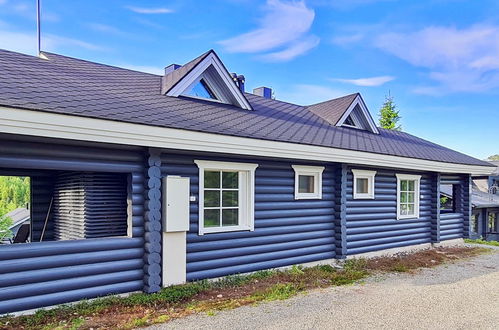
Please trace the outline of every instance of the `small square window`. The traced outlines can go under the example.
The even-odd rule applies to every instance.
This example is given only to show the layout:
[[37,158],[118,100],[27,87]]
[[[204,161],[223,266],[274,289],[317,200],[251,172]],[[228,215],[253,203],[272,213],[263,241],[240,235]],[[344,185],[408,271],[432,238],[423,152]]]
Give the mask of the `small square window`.
[[314,166],[308,166],[292,165],[295,172],[295,199],[322,199],[322,172],[324,171],[324,167]]
[[352,169],[353,177],[353,199],[374,199],[375,194],[374,187],[376,171],[360,170]]

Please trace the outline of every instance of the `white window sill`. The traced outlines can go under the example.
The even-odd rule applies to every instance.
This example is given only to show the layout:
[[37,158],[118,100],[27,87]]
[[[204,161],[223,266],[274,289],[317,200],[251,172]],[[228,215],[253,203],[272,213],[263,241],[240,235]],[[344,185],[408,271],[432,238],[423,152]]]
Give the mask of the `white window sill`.
[[313,194],[315,195],[305,195],[301,194],[303,195],[295,195],[295,200],[299,200],[314,199],[322,199],[322,196],[317,195]]
[[352,197],[355,199],[374,199],[374,196],[369,194],[356,194]]
[[200,235],[215,233],[222,233],[226,232],[243,231],[254,231],[254,228],[247,226],[228,226],[226,227],[214,227],[200,228],[199,232],[199,236]]
[[397,218],[397,220],[415,220],[419,219],[419,216],[415,215],[399,215]]

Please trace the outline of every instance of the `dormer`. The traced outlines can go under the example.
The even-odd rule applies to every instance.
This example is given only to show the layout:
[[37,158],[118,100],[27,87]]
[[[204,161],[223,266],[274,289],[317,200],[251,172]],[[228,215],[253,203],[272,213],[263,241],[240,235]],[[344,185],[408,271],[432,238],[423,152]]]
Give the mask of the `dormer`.
[[240,87],[244,82],[242,76],[231,75],[227,70],[215,52],[211,50],[182,66],[176,65],[171,65],[165,69],[165,74],[162,79],[162,94],[175,97],[186,97],[214,102],[229,104],[248,110],[252,110],[251,106],[244,95]]
[[307,108],[312,112],[332,125],[336,126],[369,131],[376,134],[380,134],[372,117],[369,112],[365,103],[359,93],[353,94],[323,102],[308,106]]

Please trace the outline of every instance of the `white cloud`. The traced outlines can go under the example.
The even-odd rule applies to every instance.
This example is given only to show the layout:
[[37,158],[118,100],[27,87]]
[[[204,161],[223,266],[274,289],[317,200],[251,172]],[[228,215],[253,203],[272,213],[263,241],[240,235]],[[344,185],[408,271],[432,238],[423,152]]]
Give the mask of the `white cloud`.
[[264,14],[259,23],[259,27],[249,32],[219,42],[228,52],[257,53],[275,51],[261,57],[276,60],[289,60],[305,52],[318,45],[319,41],[318,37],[307,34],[311,27],[315,17],[315,11],[306,7],[305,1],[289,1],[267,0],[264,10]]
[[436,94],[451,92],[481,92],[499,88],[499,26],[487,25],[475,25],[467,28],[459,29],[452,27],[429,27],[415,32],[405,33],[383,33],[374,39],[375,46],[415,66],[430,69],[429,77],[437,84],[433,86],[423,86],[416,89],[417,93]]
[[375,77],[363,78],[352,79],[348,79],[334,78],[330,80],[346,83],[352,84],[358,86],[364,86],[369,87],[380,86],[395,79],[395,77],[391,76],[379,76]]
[[349,94],[351,93],[338,89],[336,89],[325,86],[310,84],[297,84],[287,88],[283,91],[275,94],[278,100],[286,100],[286,102],[289,102],[302,105],[309,105],[321,102],[332,99]]
[[163,14],[172,13],[175,11],[174,10],[167,8],[148,8],[131,6],[127,6],[126,8],[136,13],[143,14]]
[[298,41],[291,44],[286,48],[282,50],[276,52],[265,54],[260,57],[269,61],[285,61],[290,60],[300,55],[301,55],[314,48],[320,43],[320,39],[313,35]]

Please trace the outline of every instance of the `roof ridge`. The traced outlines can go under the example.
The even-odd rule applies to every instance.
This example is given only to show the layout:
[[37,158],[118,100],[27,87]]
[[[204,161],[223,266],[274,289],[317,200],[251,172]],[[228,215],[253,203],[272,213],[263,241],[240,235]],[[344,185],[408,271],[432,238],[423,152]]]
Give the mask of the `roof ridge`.
[[333,101],[334,101],[345,98],[355,95],[360,95],[360,93],[359,92],[355,92],[347,95],[342,96],[332,99],[331,99],[308,105],[304,106],[308,108],[309,107],[315,106],[327,103]]

